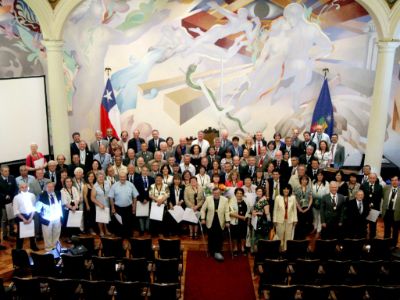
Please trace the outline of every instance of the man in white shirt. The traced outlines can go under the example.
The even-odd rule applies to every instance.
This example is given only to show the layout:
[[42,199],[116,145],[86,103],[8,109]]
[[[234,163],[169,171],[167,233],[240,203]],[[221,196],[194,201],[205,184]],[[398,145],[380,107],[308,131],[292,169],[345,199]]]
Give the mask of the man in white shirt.
[[180,165],[181,173],[182,173],[186,170],[187,170],[192,174],[190,175],[195,176],[196,172],[196,170],[193,164],[190,163],[191,159],[190,155],[189,154],[185,154],[183,158],[183,162]]
[[331,143],[329,135],[323,132],[323,128],[322,125],[317,125],[315,129],[317,130],[311,135],[311,139],[316,145],[317,149],[319,149],[319,142],[323,140],[327,142],[328,146],[330,146],[330,142]]
[[202,131],[198,131],[197,138],[197,139],[192,142],[191,146],[195,145],[199,145],[201,149],[201,155],[204,156],[207,154],[207,151],[210,146],[209,142],[208,141],[204,139],[204,132]]
[[[35,213],[35,207],[34,207],[36,199],[35,194],[28,192],[28,184],[24,182],[19,184],[19,193],[14,197],[13,202],[13,208],[14,214],[18,223],[18,232],[16,245],[16,249],[23,249],[23,243],[24,239],[20,237],[21,228],[22,224],[28,225],[32,223]],[[34,252],[39,250],[36,244],[34,235],[33,237],[29,237],[30,241],[30,247]]]

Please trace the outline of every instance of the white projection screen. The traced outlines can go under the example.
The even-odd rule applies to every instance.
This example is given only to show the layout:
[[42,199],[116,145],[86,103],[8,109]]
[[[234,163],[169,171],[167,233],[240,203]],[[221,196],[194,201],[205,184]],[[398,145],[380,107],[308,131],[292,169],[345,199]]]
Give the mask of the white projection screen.
[[0,131],[1,150],[0,153],[0,163],[10,162],[25,159],[30,151],[30,143],[36,143],[39,147],[38,151],[45,155],[49,155],[49,140],[47,116],[47,110],[45,84],[45,76],[38,77],[16,78],[4,78],[0,79],[0,119],[2,125]]

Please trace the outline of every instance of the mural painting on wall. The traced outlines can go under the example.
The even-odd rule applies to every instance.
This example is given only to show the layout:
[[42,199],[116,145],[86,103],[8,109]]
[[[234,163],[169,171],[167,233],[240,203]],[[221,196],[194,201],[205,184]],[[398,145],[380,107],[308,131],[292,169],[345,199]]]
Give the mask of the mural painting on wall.
[[[66,80],[71,109],[70,120],[71,131],[79,130],[85,139],[92,140],[94,130],[99,127],[99,109],[104,90],[105,78],[104,67],[112,67],[111,79],[121,116],[121,127],[131,132],[140,127],[143,137],[149,136],[153,127],[159,129],[162,135],[175,137],[193,135],[195,130],[210,127],[228,129],[231,135],[245,136],[261,129],[269,139],[276,130],[286,136],[294,126],[304,131],[309,129],[313,111],[323,80],[322,69],[329,68],[329,82],[335,114],[335,130],[348,150],[350,160],[364,151],[367,133],[377,54],[375,26],[367,13],[355,0],[303,0],[286,7],[288,1],[272,0],[201,1],[197,0],[86,0],[76,8],[67,21],[64,27]],[[400,139],[397,108],[396,102],[387,134],[389,146],[385,146],[385,152]],[[398,101],[399,80],[397,74],[393,79],[393,102]],[[5,3],[24,2],[2,0],[2,8]],[[395,75],[400,71],[395,63]],[[3,28],[0,39],[5,36]]]

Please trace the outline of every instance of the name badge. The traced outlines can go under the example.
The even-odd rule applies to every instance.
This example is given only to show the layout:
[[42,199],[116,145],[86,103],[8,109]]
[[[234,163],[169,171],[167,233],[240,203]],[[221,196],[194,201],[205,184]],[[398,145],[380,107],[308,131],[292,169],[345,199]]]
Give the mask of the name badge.
[[372,198],[373,196],[374,195],[370,194],[369,197]]
[[336,210],[338,208],[335,206],[334,205],[333,210]]

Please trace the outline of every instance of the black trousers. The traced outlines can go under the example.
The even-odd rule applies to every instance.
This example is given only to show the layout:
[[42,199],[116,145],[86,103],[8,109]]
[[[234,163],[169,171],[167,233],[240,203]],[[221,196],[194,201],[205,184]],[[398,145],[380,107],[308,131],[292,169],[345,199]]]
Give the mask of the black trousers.
[[215,214],[213,220],[211,228],[208,229],[208,247],[210,255],[214,255],[215,253],[220,252],[222,251],[223,239],[223,231],[221,228],[218,216],[219,215]]
[[339,239],[339,240],[343,238],[343,226],[340,226],[336,223],[327,223],[327,226],[321,230],[321,239]]
[[372,239],[376,237],[377,223],[378,222],[374,222],[368,221],[369,227],[369,238]]
[[115,207],[116,213],[120,215],[122,219],[122,225],[116,221],[118,223],[117,230],[117,235],[118,235],[124,238],[130,238],[132,235],[132,223],[133,217],[132,210],[132,206],[130,205],[126,207],[120,207],[115,205]]
[[393,246],[396,247],[398,242],[398,237],[400,229],[400,222],[398,221],[394,221],[394,212],[392,209],[391,211],[387,210],[385,214],[384,221],[384,238],[390,238],[392,234],[393,241]]

